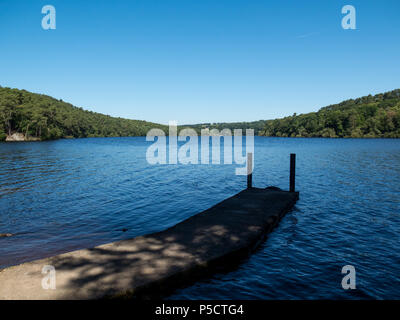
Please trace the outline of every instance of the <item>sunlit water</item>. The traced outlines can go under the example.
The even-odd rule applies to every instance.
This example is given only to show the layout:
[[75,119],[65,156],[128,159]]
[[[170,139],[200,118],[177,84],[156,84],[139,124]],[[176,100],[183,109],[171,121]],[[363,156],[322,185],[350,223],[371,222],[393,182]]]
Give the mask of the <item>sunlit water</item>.
[[[285,216],[280,224],[255,253],[228,272],[220,273],[174,292],[170,299],[275,299],[400,298],[400,140],[312,139],[267,138],[257,137],[255,141],[255,165],[253,183],[258,187],[274,185],[287,190],[289,170],[289,153],[297,153],[297,172],[296,185],[301,197],[294,210]],[[146,149],[151,143],[142,138],[99,138],[93,139],[64,140],[36,143],[0,143],[0,233],[14,233],[14,237],[0,238],[0,268],[56,254],[162,230],[197,213],[242,190],[246,184],[245,177],[235,175],[235,165],[149,165],[146,160]],[[345,265],[353,265],[356,269],[356,290],[343,290],[341,269]]]

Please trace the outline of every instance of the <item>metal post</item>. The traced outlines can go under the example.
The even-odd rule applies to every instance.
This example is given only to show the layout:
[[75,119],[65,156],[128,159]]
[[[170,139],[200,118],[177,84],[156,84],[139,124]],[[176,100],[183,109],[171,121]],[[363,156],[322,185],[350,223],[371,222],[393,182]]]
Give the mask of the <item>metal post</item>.
[[253,168],[252,170],[253,162],[253,155],[252,153],[248,153],[247,156],[247,187],[248,189],[252,188],[252,174]]
[[296,158],[296,154],[290,154],[290,192],[295,192],[295,176]]

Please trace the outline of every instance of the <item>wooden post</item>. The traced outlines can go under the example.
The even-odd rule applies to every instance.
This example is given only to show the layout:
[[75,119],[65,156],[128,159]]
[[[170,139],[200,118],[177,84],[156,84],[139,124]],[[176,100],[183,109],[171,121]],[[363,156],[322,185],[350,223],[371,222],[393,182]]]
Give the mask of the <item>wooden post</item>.
[[252,173],[253,159],[253,155],[252,153],[248,153],[247,156],[247,187],[248,189],[252,188]]
[[296,154],[290,154],[290,188],[290,192],[295,192],[295,176],[296,158]]

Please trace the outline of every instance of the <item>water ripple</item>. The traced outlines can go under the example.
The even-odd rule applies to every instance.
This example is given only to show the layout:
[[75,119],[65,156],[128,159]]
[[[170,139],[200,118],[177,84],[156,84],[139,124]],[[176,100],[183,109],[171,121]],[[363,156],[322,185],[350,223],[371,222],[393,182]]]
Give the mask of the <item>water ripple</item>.
[[[255,168],[253,181],[256,186],[274,185],[286,189],[288,183],[289,153],[297,153],[297,187],[302,193],[296,206],[254,254],[240,264],[174,293],[170,299],[355,299],[400,299],[400,140],[316,139],[286,139],[257,137],[255,141]],[[0,233],[14,233],[14,237],[0,239],[0,268],[43,257],[162,230],[240,191],[245,185],[245,177],[235,176],[235,165],[181,165],[149,166],[144,158],[148,144],[144,138],[94,139],[64,140],[39,143],[0,144]],[[346,291],[341,288],[341,268],[348,264],[354,265],[357,272],[357,290]]]

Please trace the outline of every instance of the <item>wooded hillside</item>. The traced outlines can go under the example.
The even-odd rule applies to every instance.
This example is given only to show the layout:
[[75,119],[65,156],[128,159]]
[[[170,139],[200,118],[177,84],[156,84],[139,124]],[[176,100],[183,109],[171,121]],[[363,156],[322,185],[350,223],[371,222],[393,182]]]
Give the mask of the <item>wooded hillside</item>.
[[37,94],[22,90],[6,88],[0,87],[0,141],[5,139],[7,135],[17,132],[23,133],[26,138],[38,138],[41,140],[54,139],[66,137],[107,137],[130,136],[141,136],[146,135],[151,128],[161,128],[166,130],[165,126],[144,121],[123,119],[84,110],[62,101],[45,95]]
[[331,137],[378,138],[382,137],[391,138],[400,138],[400,89],[381,94],[364,96],[360,98],[347,100],[338,104],[332,105],[322,108],[317,112],[291,116],[280,119],[266,121],[265,127],[261,135],[283,137]]

